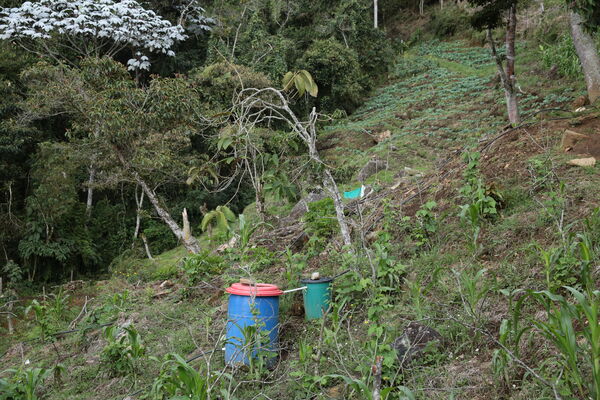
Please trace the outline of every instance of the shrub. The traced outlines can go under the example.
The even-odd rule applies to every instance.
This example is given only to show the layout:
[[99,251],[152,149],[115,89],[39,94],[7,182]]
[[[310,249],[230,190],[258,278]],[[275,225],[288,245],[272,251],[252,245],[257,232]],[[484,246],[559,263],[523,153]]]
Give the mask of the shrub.
[[563,34],[555,43],[549,44],[544,44],[539,46],[543,64],[546,68],[550,68],[556,65],[558,71],[562,76],[574,78],[578,78],[581,74],[581,66],[572,41],[571,35],[567,34]]
[[[362,70],[370,79],[370,83],[375,84],[385,79],[389,70],[394,60],[394,52],[390,42],[386,37],[384,31],[377,29],[365,29],[360,32],[359,41],[353,46],[357,52],[360,65]],[[364,25],[369,27],[372,25]]]
[[221,256],[212,254],[210,250],[205,250],[200,253],[188,256],[183,261],[181,267],[187,277],[188,284],[193,285],[205,278],[222,273],[226,266],[225,260]]
[[197,69],[190,72],[190,78],[194,80],[194,84],[200,87],[203,98],[203,100],[211,110],[224,110],[230,107],[232,98],[235,92],[244,87],[262,88],[272,86],[271,82],[267,76],[248,67],[224,62],[218,62],[207,66],[201,70]]
[[330,25],[331,34],[335,34],[337,39],[356,51],[361,71],[375,83],[385,77],[394,59],[394,53],[390,41],[383,30],[374,28],[373,26],[371,5],[363,1],[352,0],[341,2],[336,10],[334,19],[335,25]]
[[143,229],[143,233],[149,242],[150,247],[153,254],[158,254],[171,249],[177,246],[177,239],[166,224],[152,219],[148,219],[144,221],[145,228]]
[[333,39],[315,41],[306,51],[299,61],[299,68],[307,70],[311,73],[319,88],[319,96],[316,101],[321,108],[330,111],[339,108],[351,113],[361,102],[361,98],[365,93],[364,84],[357,53],[353,50]]
[[46,340],[48,334],[50,329],[50,322],[49,309],[48,305],[44,303],[40,304],[35,298],[31,303],[25,310],[26,315],[33,311],[35,320],[35,323],[39,330],[39,337],[42,342]]
[[332,235],[337,228],[337,223],[334,204],[332,198],[326,198],[308,204],[308,211],[303,218],[305,225],[305,230],[308,235],[320,238],[326,238]]
[[469,16],[465,9],[455,7],[446,7],[443,9],[437,9],[431,14],[431,18],[427,25],[427,29],[437,38],[444,39],[454,36],[454,35],[463,31],[470,26],[469,23]]
[[102,351],[101,356],[101,361],[109,370],[113,376],[121,376],[136,372],[136,361],[145,355],[145,347],[142,343],[140,335],[133,325],[124,328],[124,333],[120,334],[117,326],[112,325],[105,328],[104,333],[107,344]]

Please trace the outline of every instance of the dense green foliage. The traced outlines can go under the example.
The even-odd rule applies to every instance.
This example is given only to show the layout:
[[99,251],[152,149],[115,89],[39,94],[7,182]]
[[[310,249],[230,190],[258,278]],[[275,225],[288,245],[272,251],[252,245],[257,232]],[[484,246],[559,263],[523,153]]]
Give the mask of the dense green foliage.
[[[355,110],[370,87],[384,79],[393,59],[390,43],[383,31],[372,28],[369,2],[364,0],[289,4],[279,1],[224,2],[204,5],[206,15],[218,21],[211,32],[187,30],[189,39],[176,45],[174,57],[157,56],[152,62],[152,76],[137,72],[133,78],[119,62],[125,62],[129,53],[117,54],[114,59],[80,59],[67,53],[40,63],[40,58],[5,42],[1,44],[0,82],[3,95],[0,105],[0,182],[3,196],[0,205],[0,240],[7,260],[13,260],[30,280],[56,279],[74,274],[95,274],[105,272],[112,259],[130,248],[142,255],[141,235],[148,240],[151,252],[159,253],[176,245],[178,240],[156,214],[147,196],[138,211],[141,192],[137,175],[152,187],[163,207],[177,219],[184,207],[188,210],[193,227],[198,225],[204,213],[229,200],[236,192],[231,208],[238,213],[254,196],[246,176],[238,174],[240,163],[216,138],[236,92],[244,88],[278,86],[286,72],[305,68],[318,84],[319,96],[313,100],[298,99],[295,107],[303,113],[313,104],[323,111]],[[277,165],[289,162],[278,158],[282,151],[275,137],[261,149],[261,156],[271,165],[264,178],[265,192],[292,199],[297,196],[297,187]],[[185,6],[183,2],[168,3],[155,0],[147,4],[174,23]],[[57,65],[58,58],[71,65]],[[85,205],[90,191],[92,205]],[[139,232],[134,231],[139,216]]]

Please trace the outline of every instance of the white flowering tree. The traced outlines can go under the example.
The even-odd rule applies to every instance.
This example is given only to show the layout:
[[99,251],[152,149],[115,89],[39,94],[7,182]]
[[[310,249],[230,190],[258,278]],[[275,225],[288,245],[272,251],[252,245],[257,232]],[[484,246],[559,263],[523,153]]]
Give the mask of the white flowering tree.
[[[146,9],[135,0],[39,0],[34,2],[26,1],[20,7],[0,9],[0,40],[11,40],[27,50],[45,57],[50,57],[59,63],[70,63],[74,57],[85,58],[106,56],[112,58],[122,50],[130,50],[133,57],[127,61],[128,70],[133,71],[148,70],[151,64],[147,52],[161,53],[171,56],[175,54],[172,49],[177,42],[187,38],[184,26],[194,27],[192,33],[197,34],[199,30],[210,30],[209,24],[214,21],[201,15],[205,11],[196,4],[196,0],[191,0],[182,10],[176,26],[151,10]],[[92,155],[89,166],[89,178],[87,184],[87,199],[86,214],[90,214],[92,208],[94,188],[97,170],[97,155]],[[90,131],[90,137],[99,137],[98,129],[93,127]],[[89,126],[96,127],[100,125],[100,119]]]
[[[5,8],[0,11],[0,39],[12,40],[28,50],[44,56],[49,56],[58,61],[65,61],[65,55],[69,54],[84,57],[114,56],[119,52],[127,48],[133,50],[134,57],[127,62],[128,70],[149,69],[150,62],[146,52],[162,53],[171,56],[175,55],[172,49],[177,42],[187,38],[183,25],[187,18],[180,18],[178,25],[174,25],[151,10],[146,9],[135,0],[39,0],[35,2],[28,1],[16,8]],[[211,20],[197,13],[190,13],[196,29],[208,30]]]

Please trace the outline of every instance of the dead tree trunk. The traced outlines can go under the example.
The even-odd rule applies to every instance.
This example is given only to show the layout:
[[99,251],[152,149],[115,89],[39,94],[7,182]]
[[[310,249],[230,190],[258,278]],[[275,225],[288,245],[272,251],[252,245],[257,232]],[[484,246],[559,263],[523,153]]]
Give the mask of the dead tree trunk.
[[258,215],[263,223],[266,219],[264,193],[263,176],[265,172],[264,159],[263,161],[261,154],[254,147],[252,143],[247,143],[246,146],[247,154],[245,160],[245,164],[246,170],[249,175],[252,185],[255,191],[255,207]]
[[[273,88],[260,89],[250,88],[240,92],[232,113],[237,119],[237,123],[240,127],[247,126],[253,126],[270,123],[272,120],[283,121],[288,124],[295,134],[297,134],[307,147],[310,160],[322,169],[322,180],[325,187],[330,193],[333,199],[341,235],[346,246],[351,247],[352,243],[349,228],[344,215],[344,207],[337,184],[330,170],[322,161],[319,156],[316,145],[316,127],[318,116],[315,108],[313,108],[308,121],[300,121],[290,107],[287,99],[281,91]],[[255,110],[263,110],[258,112]]]
[[183,231],[167,210],[162,207],[156,194],[147,184],[138,173],[135,169],[133,169],[120,150],[115,148],[115,151],[121,163],[127,172],[129,172],[136,182],[143,190],[159,216],[163,221],[171,230],[176,237],[181,240],[186,249],[192,253],[196,254],[200,252],[200,246],[196,238],[192,235],[186,236]]
[[265,200],[261,189],[257,189],[259,190],[256,190],[255,198],[256,206],[256,210],[261,220],[263,223],[266,219]]
[[301,125],[304,128],[308,138],[304,140],[308,147],[310,158],[319,165],[323,165],[323,185],[330,193],[333,199],[336,212],[336,215],[344,243],[344,245],[350,247],[352,244],[349,227],[346,222],[343,202],[341,198],[339,189],[335,180],[328,167],[321,160],[316,147],[316,127],[318,116],[315,108],[313,108],[309,119],[308,130]]
[[581,15],[573,10],[569,11],[571,33],[575,49],[583,69],[584,76],[586,83],[589,101],[592,103],[600,96],[600,58],[597,47],[593,38],[585,29]]
[[8,307],[7,320],[8,335],[12,335],[14,332],[12,319],[12,315],[13,303],[10,303]]

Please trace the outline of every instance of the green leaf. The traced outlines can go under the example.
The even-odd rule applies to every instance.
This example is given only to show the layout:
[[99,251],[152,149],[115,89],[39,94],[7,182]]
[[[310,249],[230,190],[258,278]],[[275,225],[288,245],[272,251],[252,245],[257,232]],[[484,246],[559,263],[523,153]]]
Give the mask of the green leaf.
[[213,210],[205,215],[202,220],[201,225],[201,229],[202,231],[206,231],[206,229],[212,220],[213,219],[215,218],[216,214],[217,213]]
[[294,84],[296,89],[297,89],[299,96],[305,95],[304,94],[306,90],[306,84],[301,74],[296,74],[294,78]]
[[290,71],[286,73],[283,78],[282,81],[283,90],[286,91],[290,89],[293,82],[294,75],[296,75],[292,72]]
[[312,97],[317,97],[318,91],[318,87],[316,83],[309,72],[305,70],[303,70],[299,71],[299,73],[303,78],[304,82],[304,86],[306,90]]
[[225,216],[227,220],[232,222],[236,220],[236,217],[234,213],[226,206],[219,206],[221,211],[222,211]]

